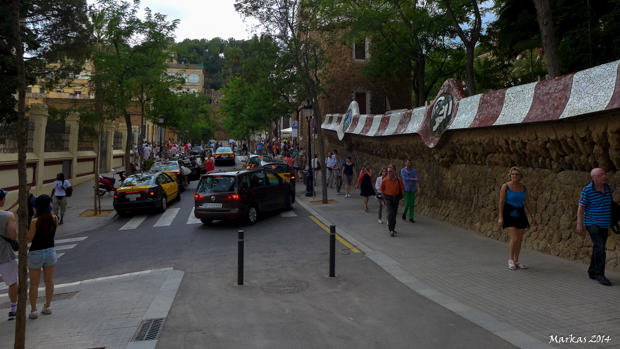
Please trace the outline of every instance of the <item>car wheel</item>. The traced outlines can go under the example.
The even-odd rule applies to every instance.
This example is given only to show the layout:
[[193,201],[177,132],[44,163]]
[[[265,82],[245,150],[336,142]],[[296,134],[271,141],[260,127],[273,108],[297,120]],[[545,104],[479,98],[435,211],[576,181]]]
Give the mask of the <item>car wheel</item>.
[[204,225],[208,225],[212,224],[213,220],[214,219],[201,219],[201,221]]
[[256,207],[257,206],[251,206],[248,210],[246,216],[246,218],[249,224],[255,224],[258,218],[258,211]]
[[292,210],[292,193],[289,193],[286,198],[285,206],[285,210],[290,211]]
[[161,212],[165,212],[167,208],[167,199],[165,195],[164,195],[161,200],[160,204],[161,206],[160,210]]

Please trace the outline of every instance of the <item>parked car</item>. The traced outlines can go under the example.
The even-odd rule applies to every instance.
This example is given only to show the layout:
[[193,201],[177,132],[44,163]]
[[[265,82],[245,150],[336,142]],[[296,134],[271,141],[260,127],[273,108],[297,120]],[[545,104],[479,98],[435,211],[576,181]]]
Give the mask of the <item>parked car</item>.
[[194,199],[195,203],[194,215],[205,224],[210,224],[214,220],[245,219],[248,223],[253,224],[258,220],[259,214],[269,211],[282,209],[291,210],[295,199],[294,187],[272,170],[260,168],[253,169],[233,170],[212,172],[203,176],[197,187]]
[[116,192],[114,196],[113,206],[119,215],[124,215],[129,211],[154,208],[160,210],[161,212],[166,211],[169,202],[176,200],[180,200],[179,188],[175,179],[163,172],[150,172],[152,173],[136,174],[132,175],[126,178]]
[[191,155],[195,155],[200,156],[204,155],[204,148],[201,146],[195,146],[191,149],[190,153]]
[[182,172],[180,166],[179,161],[171,161],[167,160],[169,161],[164,161],[158,162],[153,165],[149,171],[153,173],[158,172],[164,172],[174,179],[175,179],[179,188],[181,192],[184,192],[186,188],[185,177]]
[[251,155],[249,159],[243,164],[246,169],[250,169],[258,166],[262,166],[266,164],[276,162],[277,160],[271,158],[271,157],[260,155]]
[[235,156],[231,148],[229,147],[221,147],[216,150],[215,155],[214,164],[217,165],[221,165],[222,163],[226,163],[230,164],[235,165]]

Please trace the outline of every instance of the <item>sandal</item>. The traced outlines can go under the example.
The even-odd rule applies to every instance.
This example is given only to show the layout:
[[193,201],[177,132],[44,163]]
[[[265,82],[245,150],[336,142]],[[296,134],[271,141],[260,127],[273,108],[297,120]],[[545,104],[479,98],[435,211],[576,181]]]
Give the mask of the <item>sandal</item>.
[[368,212],[368,207],[365,207],[365,211]]
[[524,265],[523,265],[519,262],[514,262],[514,265],[519,269],[526,269],[528,268]]
[[509,260],[508,263],[510,269],[512,270],[516,270],[518,268],[515,265],[514,261],[513,260]]

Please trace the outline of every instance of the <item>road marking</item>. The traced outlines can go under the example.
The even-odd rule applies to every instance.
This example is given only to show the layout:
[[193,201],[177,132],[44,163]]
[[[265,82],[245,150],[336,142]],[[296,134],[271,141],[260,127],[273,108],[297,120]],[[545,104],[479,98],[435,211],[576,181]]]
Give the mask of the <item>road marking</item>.
[[[350,249],[355,253],[361,252],[337,234],[336,235],[336,239]],[[322,223],[316,218],[314,216],[310,216],[311,219],[317,224],[329,233],[330,232],[329,228]]]
[[194,214],[195,207],[193,207],[191,212],[186,224],[200,224],[202,223],[201,220],[195,217]]
[[80,237],[76,238],[72,238],[66,239],[55,240],[56,245],[57,244],[61,243],[76,242],[85,240],[88,237]]
[[70,249],[78,245],[76,244],[70,244],[72,245],[67,245],[57,246],[56,245],[55,250],[61,250]]
[[135,229],[149,216],[147,215],[141,215],[139,216],[135,216],[128,222],[122,227],[118,230],[130,230]]
[[57,253],[57,258],[59,258],[65,254],[66,253]]
[[164,212],[159,219],[155,224],[154,227],[165,226],[170,226],[172,222],[178,213],[180,209],[181,208],[170,208]]
[[297,217],[297,214],[295,212],[291,211],[284,211],[286,212],[281,212],[280,215],[282,217]]

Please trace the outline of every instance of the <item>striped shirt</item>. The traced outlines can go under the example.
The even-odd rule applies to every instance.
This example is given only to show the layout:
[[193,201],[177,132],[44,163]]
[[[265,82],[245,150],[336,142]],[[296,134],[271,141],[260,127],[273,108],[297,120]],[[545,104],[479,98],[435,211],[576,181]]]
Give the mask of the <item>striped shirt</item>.
[[584,219],[584,226],[596,225],[606,230],[611,224],[611,212],[612,192],[610,186],[607,184],[604,185],[604,194],[594,188],[594,184],[592,183],[583,189],[579,203],[579,205],[583,206],[585,210]]

